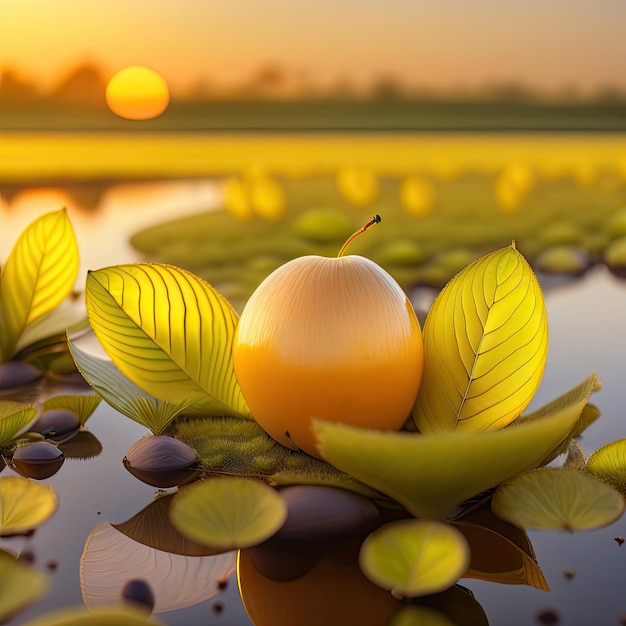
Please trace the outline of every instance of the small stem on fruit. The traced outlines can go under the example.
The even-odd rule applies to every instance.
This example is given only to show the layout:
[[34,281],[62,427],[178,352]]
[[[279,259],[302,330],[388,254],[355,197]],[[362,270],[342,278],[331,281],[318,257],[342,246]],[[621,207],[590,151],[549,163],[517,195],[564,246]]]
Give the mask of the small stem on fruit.
[[377,213],[362,227],[350,236],[346,242],[344,243],[337,256],[338,258],[342,256],[347,248],[354,239],[373,225],[381,222],[381,218]]

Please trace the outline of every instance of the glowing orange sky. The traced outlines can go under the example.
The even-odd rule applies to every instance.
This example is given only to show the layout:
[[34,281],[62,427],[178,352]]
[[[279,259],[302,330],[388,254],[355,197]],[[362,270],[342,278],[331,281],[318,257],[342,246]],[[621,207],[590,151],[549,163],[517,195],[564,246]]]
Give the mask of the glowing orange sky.
[[160,72],[174,89],[183,88],[203,79],[222,86],[245,81],[261,66],[274,62],[317,83],[329,83],[345,77],[360,84],[380,74],[392,74],[416,86],[439,87],[476,87],[489,83],[515,80],[538,88],[555,89],[568,85],[590,90],[609,84],[626,89],[626,37],[622,34],[626,19],[626,3],[621,0],[527,0],[523,2],[496,0],[437,0],[318,0],[311,2],[288,0],[175,0],[54,0],[0,0],[0,64],[22,69],[25,74],[49,84],[78,61],[90,60],[101,64],[112,74],[127,65],[144,64]]

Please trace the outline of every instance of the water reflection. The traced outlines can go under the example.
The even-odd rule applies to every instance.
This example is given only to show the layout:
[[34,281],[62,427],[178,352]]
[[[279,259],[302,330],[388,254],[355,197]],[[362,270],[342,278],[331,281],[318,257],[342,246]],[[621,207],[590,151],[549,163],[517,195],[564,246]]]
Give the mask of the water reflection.
[[[145,581],[151,589],[155,599],[154,612],[159,613],[177,610],[207,601],[221,592],[224,583],[235,570],[236,558],[234,552],[210,556],[197,556],[202,549],[189,549],[189,541],[184,547],[197,554],[192,555],[160,550],[129,537],[109,522],[104,521],[97,524],[87,537],[80,561],[80,576],[82,597],[87,608],[120,600],[125,583],[132,579]],[[145,532],[140,535],[145,542],[151,539]],[[159,534],[168,529],[158,527]],[[163,539],[155,536],[157,542]]]
[[81,270],[78,275],[82,284],[86,270],[117,264],[138,261],[138,254],[129,244],[129,236],[145,226],[217,208],[221,201],[221,184],[211,179],[191,179],[101,183],[89,185],[34,187],[26,186],[14,189],[0,189],[0,257],[5,258],[25,225],[46,212],[66,206],[79,242],[81,257]]

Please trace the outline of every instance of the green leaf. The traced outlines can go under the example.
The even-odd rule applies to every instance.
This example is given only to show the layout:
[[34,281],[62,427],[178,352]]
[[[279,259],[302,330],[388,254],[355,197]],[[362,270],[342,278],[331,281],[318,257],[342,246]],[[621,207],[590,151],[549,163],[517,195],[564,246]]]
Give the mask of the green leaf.
[[16,476],[0,477],[0,534],[12,534],[26,532],[35,528],[47,521],[56,511],[58,500],[56,493],[52,487],[35,482],[28,479]]
[[531,400],[540,383],[546,362],[548,341],[547,318],[542,294],[537,279],[523,256],[512,246],[485,256],[469,266],[449,282],[436,299],[427,317],[423,331],[425,356],[423,379],[413,415],[417,427],[423,434],[457,430],[463,432],[478,432],[502,428],[519,416]]
[[506,584],[525,584],[538,589],[549,591],[549,587],[539,567],[533,548],[525,531],[495,516],[491,510],[490,501],[460,518],[454,520],[453,524],[465,537],[470,547],[471,557],[469,568],[464,577]]
[[470,556],[468,544],[462,534],[449,524],[430,520],[401,520],[384,525],[369,535],[363,543],[360,552],[360,566],[364,574],[377,585],[390,590],[395,597],[413,597],[437,593],[452,586],[467,570]]
[[273,535],[284,523],[287,513],[287,505],[278,492],[261,482],[249,479],[225,477],[223,478],[210,478],[190,486],[179,493],[172,504],[170,514],[174,526],[184,535],[197,542],[226,549],[243,548],[258,544]]
[[16,613],[32,604],[45,595],[49,587],[48,578],[40,572],[19,562],[5,551],[0,550],[0,622],[5,623]]
[[28,326],[54,309],[68,296],[72,289],[78,273],[79,263],[77,246],[73,230],[65,209],[44,215],[35,220],[23,231],[6,261],[0,283],[0,303],[3,313],[4,325],[0,336],[2,359],[7,361],[15,352],[22,334]]
[[582,382],[557,398],[532,413],[523,415],[512,423],[510,427],[515,427],[554,415],[568,407],[583,406],[579,417],[570,432],[543,460],[539,465],[546,465],[554,460],[558,456],[568,451],[572,439],[582,433],[586,427],[599,417],[599,410],[593,405],[588,404],[588,400],[592,393],[601,389],[602,385],[593,372]]
[[87,279],[86,300],[89,321],[103,348],[122,373],[148,394],[174,404],[190,401],[201,401],[208,414],[230,414],[249,417],[249,412],[235,377],[232,361],[232,345],[238,316],[227,301],[207,283],[187,271],[171,266],[152,264],[136,264],[112,267],[90,272]]
[[610,485],[626,497],[626,438],[609,443],[593,452],[586,463],[585,470],[596,478]]
[[8,445],[16,438],[20,435],[26,432],[36,422],[38,414],[38,408],[34,405],[26,405],[14,402],[0,402],[0,448]]
[[109,606],[88,610],[83,607],[68,608],[60,609],[47,613],[24,624],[23,626],[110,626],[114,624],[118,626],[164,626],[163,622],[145,615],[145,610],[138,609],[128,605],[122,606]]
[[49,398],[44,401],[43,406],[44,411],[60,409],[69,411],[75,414],[81,425],[83,426],[99,405],[101,401],[101,397],[95,394],[81,395],[60,395]]
[[625,505],[622,497],[616,490],[590,475],[575,469],[551,468],[542,468],[515,476],[498,487],[492,498],[492,509],[496,515],[520,527],[530,528],[574,531],[594,529],[611,524],[623,514]]
[[92,388],[111,406],[119,412],[147,428],[154,434],[162,434],[167,428],[173,419],[191,403],[184,400],[176,404],[155,398],[141,389],[124,376],[112,361],[101,358],[79,348],[77,344],[68,338],[68,344],[75,363],[79,371]]
[[578,420],[587,399],[583,394],[546,417],[496,431],[472,434],[456,432],[423,435],[404,432],[384,432],[370,431],[339,424],[317,421],[314,427],[321,456],[335,466],[360,481],[390,496],[402,504],[416,517],[442,518],[463,501],[496,485],[522,471],[536,467],[545,459],[547,455],[569,437]]

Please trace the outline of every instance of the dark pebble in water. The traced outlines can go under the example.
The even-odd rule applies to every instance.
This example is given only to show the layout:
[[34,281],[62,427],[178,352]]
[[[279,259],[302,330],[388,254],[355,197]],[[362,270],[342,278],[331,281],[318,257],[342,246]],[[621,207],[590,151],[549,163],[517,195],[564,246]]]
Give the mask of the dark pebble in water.
[[124,584],[121,594],[122,598],[128,601],[147,609],[150,613],[153,611],[155,603],[154,595],[151,587],[146,581],[139,579],[131,579]]
[[150,436],[142,439],[132,445],[123,461],[123,463],[127,470],[140,480],[150,485],[161,488],[174,487],[191,480],[198,474],[190,467],[197,462],[197,455],[190,447],[180,441],[168,436]]
[[4,363],[0,364],[0,390],[17,388],[34,382],[42,378],[41,372],[31,365],[17,361],[9,361]]
[[535,616],[538,623],[548,626],[553,626],[560,623],[561,617],[559,613],[554,609],[550,608],[546,608],[541,610],[537,612]]
[[158,471],[173,471],[187,468],[197,460],[196,454],[189,446],[178,440],[168,436],[161,435],[143,438],[132,445],[126,456],[128,462],[135,470]]
[[287,520],[278,532],[265,542],[249,549],[252,561],[259,572],[271,580],[284,582],[300,578],[310,572],[318,563],[323,554],[344,544],[362,539],[380,524],[380,513],[371,500],[343,489],[321,486],[300,485],[282,488],[279,492],[287,503],[288,511]]
[[20,554],[18,560],[29,564],[32,565],[35,563],[35,553],[30,550],[23,550]]
[[564,577],[569,580],[575,578],[575,570],[573,569],[567,569],[563,571],[563,573]]
[[215,602],[212,606],[213,611],[217,614],[221,614],[224,610],[224,606],[223,603],[219,602]]
[[33,431],[55,440],[66,439],[68,435],[71,436],[77,432],[80,426],[80,422],[77,416],[70,411],[61,409],[52,409],[44,412],[35,424],[31,429]]
[[223,591],[227,589],[228,585],[228,580],[225,578],[221,579],[220,579],[217,584],[217,588],[221,591]]
[[64,460],[64,456],[61,450],[56,446],[47,442],[37,442],[17,448],[12,457],[12,464],[19,473],[30,478],[37,480],[43,480],[55,474],[63,464]]
[[618,544],[620,547],[624,542],[625,541],[624,537],[618,536],[617,535],[614,539]]
[[317,545],[321,543],[339,544],[347,540],[354,540],[360,537],[364,537],[380,523],[380,514],[372,501],[362,496],[343,489],[321,486],[302,486],[283,487],[280,491],[288,506],[288,514],[286,522],[271,540],[272,544],[279,544],[286,547],[290,544],[313,543]]

